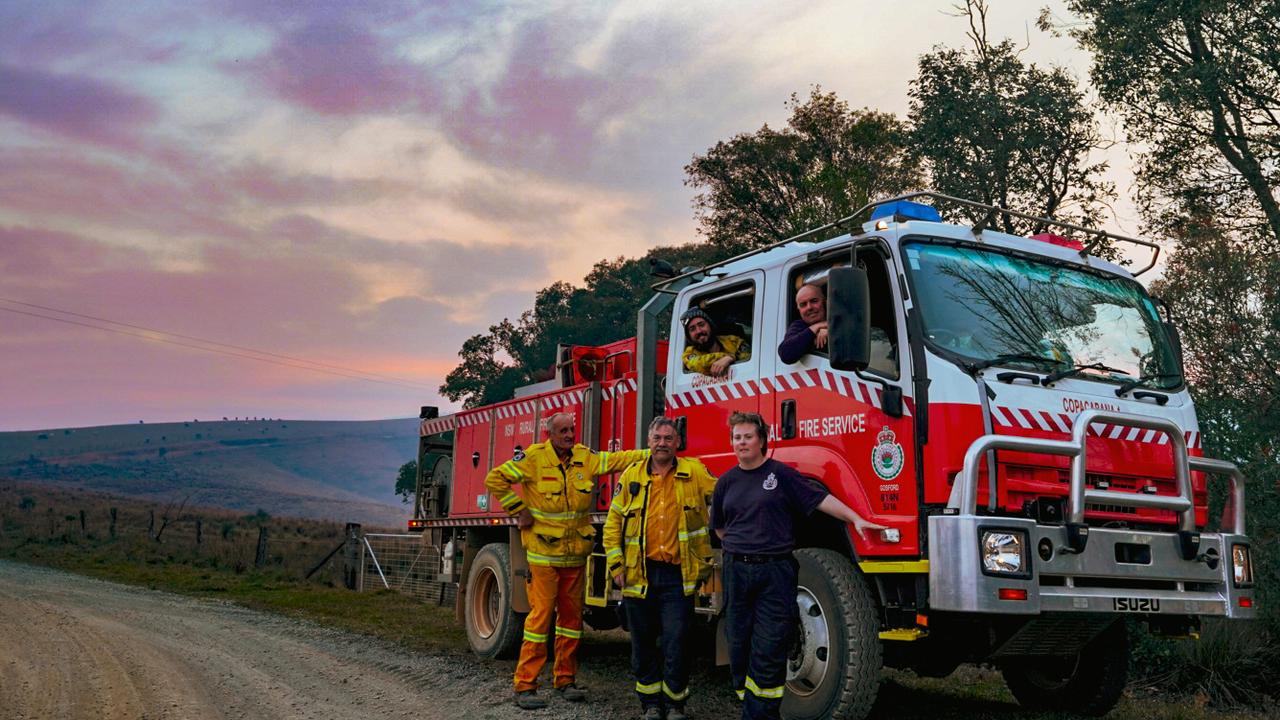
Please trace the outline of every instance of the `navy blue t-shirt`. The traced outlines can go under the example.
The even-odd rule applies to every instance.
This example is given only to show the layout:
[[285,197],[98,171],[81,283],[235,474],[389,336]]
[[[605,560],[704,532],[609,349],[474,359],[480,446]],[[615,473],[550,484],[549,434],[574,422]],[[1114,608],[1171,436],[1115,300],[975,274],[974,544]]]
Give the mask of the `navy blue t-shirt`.
[[749,471],[735,466],[720,476],[713,495],[710,522],[712,529],[724,531],[722,546],[726,552],[745,554],[780,554],[792,551],[795,543],[795,523],[811,514],[829,493],[824,489],[811,483],[791,467],[769,458],[758,468]]

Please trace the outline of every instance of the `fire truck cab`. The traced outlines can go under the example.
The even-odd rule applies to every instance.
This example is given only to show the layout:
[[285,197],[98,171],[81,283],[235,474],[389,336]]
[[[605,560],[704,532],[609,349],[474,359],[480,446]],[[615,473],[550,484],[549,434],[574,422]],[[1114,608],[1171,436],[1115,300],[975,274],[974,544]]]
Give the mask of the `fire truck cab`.
[[[1093,714],[1109,711],[1123,691],[1128,655],[1125,617],[1140,618],[1160,633],[1190,635],[1203,617],[1248,618],[1253,616],[1251,549],[1244,527],[1244,480],[1232,464],[1203,457],[1195,410],[1183,379],[1178,335],[1164,308],[1120,265],[1091,256],[1082,243],[1060,236],[1019,237],[976,226],[948,224],[925,199],[1028,218],[1012,211],[927,192],[876,202],[860,231],[823,240],[864,213],[708,268],[664,279],[640,317],[638,339],[597,351],[599,377],[565,376],[554,391],[576,398],[584,441],[615,447],[641,446],[647,421],[657,411],[677,419],[685,448],[718,475],[733,465],[726,422],[732,411],[758,411],[770,425],[769,455],[794,467],[864,516],[890,528],[861,539],[841,523],[816,513],[798,537],[800,638],[789,659],[784,715],[791,718],[862,717],[874,702],[882,663],[943,677],[965,661],[999,666],[1013,694],[1023,705]],[[469,420],[476,413],[514,413],[497,406],[424,423],[424,441],[445,445],[432,430],[453,430],[452,459],[483,471],[503,458],[499,425]],[[716,335],[738,337],[750,351],[715,377],[685,366],[689,343],[678,318],[693,307],[709,316]],[[825,297],[825,342],[787,363],[778,353],[789,327],[800,331],[795,296],[807,284]],[[480,623],[470,575],[508,571],[477,557],[469,540],[459,587],[459,608],[470,629]],[[1208,484],[1214,477],[1228,482],[1228,500],[1220,522],[1208,518]],[[588,592],[597,606],[609,598],[602,563],[592,564]],[[482,523],[508,522],[490,513],[481,487],[464,493]],[[1108,237],[1159,251],[1154,244],[1036,218],[1090,238]],[[419,521],[427,527],[455,527],[465,515],[455,504],[448,514]],[[720,607],[715,582],[703,589],[698,608],[712,616]],[[669,344],[656,342],[656,317],[670,308]],[[519,574],[518,540],[510,532],[504,561]],[[512,583],[505,602],[519,608],[520,583]],[[462,440],[473,426],[489,443]],[[605,359],[629,358],[609,373]],[[538,399],[528,429],[536,431]]]

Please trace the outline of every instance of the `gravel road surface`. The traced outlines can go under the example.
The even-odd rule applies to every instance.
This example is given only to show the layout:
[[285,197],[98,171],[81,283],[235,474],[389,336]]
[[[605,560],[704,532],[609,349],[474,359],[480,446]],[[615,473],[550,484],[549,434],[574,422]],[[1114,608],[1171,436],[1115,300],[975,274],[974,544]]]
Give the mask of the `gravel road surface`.
[[[23,720],[205,719],[378,718],[577,718],[594,720],[637,715],[626,660],[626,641],[597,640],[586,647],[584,662],[596,665],[581,677],[592,693],[587,704],[570,704],[552,696],[548,709],[525,713],[511,705],[511,662],[483,662],[462,651],[431,654],[408,650],[386,642],[219,601],[199,599],[96,580],[36,566],[0,561],[0,718]],[[727,687],[705,694],[691,707],[701,719],[736,715]]]

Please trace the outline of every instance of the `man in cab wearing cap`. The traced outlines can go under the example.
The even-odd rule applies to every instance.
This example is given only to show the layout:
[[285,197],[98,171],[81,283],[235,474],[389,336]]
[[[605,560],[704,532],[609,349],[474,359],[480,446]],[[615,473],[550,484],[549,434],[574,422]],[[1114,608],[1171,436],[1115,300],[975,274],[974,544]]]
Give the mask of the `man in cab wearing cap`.
[[710,315],[700,308],[692,307],[680,317],[686,336],[686,346],[682,356],[683,366],[689,371],[715,377],[726,377],[732,364],[750,359],[751,354],[749,345],[742,337],[734,335],[717,335]]

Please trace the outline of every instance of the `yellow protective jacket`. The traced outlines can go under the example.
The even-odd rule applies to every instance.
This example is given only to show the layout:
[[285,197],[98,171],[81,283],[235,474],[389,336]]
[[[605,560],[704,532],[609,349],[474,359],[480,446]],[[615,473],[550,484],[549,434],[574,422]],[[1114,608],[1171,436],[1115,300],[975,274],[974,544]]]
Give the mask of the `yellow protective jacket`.
[[508,461],[490,470],[485,479],[485,485],[494,494],[505,511],[513,517],[528,507],[534,519],[533,527],[521,530],[521,538],[530,565],[573,567],[583,565],[594,545],[595,528],[588,522],[596,476],[616,472],[647,457],[648,450],[596,452],[581,444],[575,445],[567,462],[562,464],[550,442],[542,442],[518,452]]
[[682,355],[682,361],[685,368],[690,371],[702,374],[708,374],[712,364],[724,357],[729,356],[733,357],[734,362],[749,360],[751,356],[750,345],[741,337],[734,335],[715,336],[721,350],[701,354],[692,344],[686,347]]
[[[647,460],[630,465],[620,478],[620,486],[612,501],[604,528],[604,543],[610,578],[625,569],[624,597],[646,597],[648,586],[645,572],[647,511],[649,503],[650,474]],[[684,508],[678,515],[677,535],[685,596],[693,594],[699,581],[710,575],[713,557],[708,528],[708,508],[716,480],[698,459],[677,457],[674,473],[674,485],[678,507]]]

